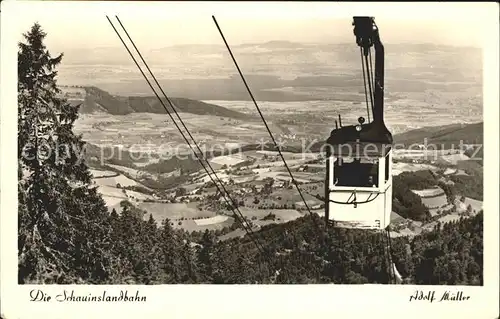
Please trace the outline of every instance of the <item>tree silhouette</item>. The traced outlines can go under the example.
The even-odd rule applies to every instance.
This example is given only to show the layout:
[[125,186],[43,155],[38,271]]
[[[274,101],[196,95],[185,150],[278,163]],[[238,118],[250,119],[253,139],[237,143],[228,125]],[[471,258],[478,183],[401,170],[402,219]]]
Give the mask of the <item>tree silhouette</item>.
[[64,282],[68,283],[80,280],[103,281],[111,275],[109,265],[111,258],[106,248],[109,244],[110,230],[108,223],[108,213],[103,201],[90,186],[91,175],[81,156],[84,145],[81,139],[72,132],[73,125],[78,115],[78,106],[74,106],[58,96],[60,92],[56,83],[57,72],[55,68],[62,61],[62,54],[53,58],[43,43],[46,34],[36,22],[28,33],[24,34],[25,43],[19,43],[18,60],[18,141],[19,184],[18,189],[19,205],[18,242],[19,266],[18,279],[20,283],[30,282],[45,283]]

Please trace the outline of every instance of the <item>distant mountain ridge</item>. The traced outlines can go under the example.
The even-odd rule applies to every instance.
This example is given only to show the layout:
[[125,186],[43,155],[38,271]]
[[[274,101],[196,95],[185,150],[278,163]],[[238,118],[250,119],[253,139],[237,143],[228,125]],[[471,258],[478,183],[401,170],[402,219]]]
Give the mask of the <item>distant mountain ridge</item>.
[[[232,50],[255,98],[260,102],[293,102],[319,100],[345,100],[345,92],[357,94],[356,101],[361,102],[363,97],[358,94],[363,88],[362,71],[359,58],[359,48],[353,40],[345,43],[301,43],[286,41],[270,41],[263,43],[241,44],[232,46]],[[426,94],[430,90],[445,92],[457,91],[460,98],[468,91],[471,97],[482,93],[482,49],[431,44],[385,44],[386,60],[385,67],[386,71],[385,84],[389,93],[405,92]],[[252,101],[223,43],[162,46],[142,49],[143,55],[161,86],[168,90],[169,95],[204,101]],[[86,48],[81,50],[71,49],[64,51],[64,61],[59,74],[59,83],[69,85],[96,86],[111,93],[123,96],[153,94],[124,48],[117,47]]]
[[[86,113],[103,112],[115,115],[124,115],[132,113],[166,113],[164,107],[155,96],[121,96],[113,95],[95,86],[80,87],[78,92],[64,92],[69,101],[76,104],[81,104],[80,109],[80,113]],[[233,118],[236,119],[247,119],[252,118],[252,116],[216,105],[190,99],[174,97],[169,98],[176,110],[180,112],[202,115],[209,115]],[[169,110],[171,110],[170,105],[163,97],[162,100]]]

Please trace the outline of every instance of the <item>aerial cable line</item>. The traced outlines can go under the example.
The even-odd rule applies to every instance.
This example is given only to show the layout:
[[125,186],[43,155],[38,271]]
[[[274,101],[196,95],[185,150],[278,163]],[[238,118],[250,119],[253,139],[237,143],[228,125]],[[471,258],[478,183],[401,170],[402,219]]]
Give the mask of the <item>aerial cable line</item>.
[[224,36],[222,31],[217,22],[215,16],[212,16],[214,22],[222,38],[229,53],[246,88],[260,116],[272,140],[275,145],[282,160],[291,178],[293,183],[298,191],[298,192],[308,211],[314,224],[318,228],[316,221],[298,185],[296,180],[295,180],[291,171],[287,164],[279,146],[276,141],[254,97],[249,87],[229,46]]
[[374,91],[375,89],[375,85],[376,85],[373,72],[372,59],[373,61],[372,57],[371,50],[370,48],[368,52],[369,56],[369,62],[371,73],[371,81],[373,89]]
[[[132,58],[143,74],[151,88],[152,88],[160,102],[164,107],[170,117],[183,137],[186,142],[197,158],[207,174],[216,187],[218,191],[223,197],[236,216],[238,216],[234,210],[233,206],[235,205],[229,194],[213,169],[206,158],[204,159],[214,175],[224,189],[225,193],[221,191],[217,183],[216,183],[198,155],[192,147],[190,142],[187,139],[183,133],[161,99],[153,88],[151,84],[142,71],[140,67],[131,53],[128,49],[122,39],[122,43],[124,44]],[[174,106],[170,100],[166,95],[152,72],[125,28],[117,16],[115,16],[131,42],[136,50],[141,59],[150,73],[158,87],[161,91],[166,99],[169,103],[172,109],[179,119],[193,142],[197,147],[199,152],[203,155],[203,153],[193,137],[178,114]],[[244,222],[245,222],[251,233],[251,228],[243,217],[243,215],[239,212]],[[241,223],[245,231],[250,232],[245,228],[245,224]],[[256,243],[257,248],[260,250],[261,247],[262,246]],[[229,203],[227,197],[226,199],[225,192],[229,198],[231,203]]]
[[384,258],[385,258],[385,262],[387,265],[388,284],[392,284],[395,283],[395,275],[393,275],[393,268],[391,255],[390,242],[389,232],[386,230],[382,230],[380,233],[382,238],[381,242],[382,242]]
[[[372,64],[372,58],[371,49],[369,49],[368,54],[369,54],[369,58],[370,72],[371,72],[370,75],[371,84],[373,89],[373,91],[375,91],[375,87],[376,85],[374,75],[375,77]],[[373,107],[375,107],[374,104]],[[373,95],[374,97],[374,92]]]
[[353,205],[364,204],[372,202],[380,195],[380,193],[376,193],[376,195],[372,198],[370,200],[370,196],[374,193],[371,193],[366,201],[357,201],[355,197],[352,201],[340,202],[341,201],[327,200],[330,202],[337,204]]
[[[372,58],[371,49],[369,49],[369,56],[370,68],[372,71],[373,72],[372,62]],[[372,85],[375,90],[375,85],[376,85],[373,73],[372,74]],[[373,23],[374,27],[378,30],[378,26],[376,24],[374,20]]]
[[387,247],[385,233],[386,232],[382,231],[377,233],[379,234],[381,240],[380,240],[382,248],[383,262],[384,265],[387,273],[388,279],[388,284],[392,284],[391,283],[390,264],[389,263],[386,251],[387,251]]
[[391,270],[390,274],[391,274],[394,285],[395,284],[397,283],[396,278],[395,270],[393,266],[392,249],[392,244],[391,240],[390,231],[389,229],[386,229],[386,233],[388,242],[388,257],[390,262]]
[[[290,176],[292,181],[297,189],[301,198],[305,205],[308,211],[312,221],[317,230],[319,230],[319,227],[298,185],[296,180],[294,179],[293,175],[286,162],[280,148],[277,143],[262,113],[247,83],[227,42],[216,20],[215,16],[212,16],[214,22],[231,56],[234,63],[245,86],[266,128],[278,151],[280,156],[283,161],[286,168]],[[298,241],[293,231],[290,232],[294,239],[294,241],[298,243]],[[285,233],[287,226],[285,226]]]
[[[303,192],[311,196],[324,201],[326,203],[327,201],[332,203],[346,205],[355,205],[369,203],[375,200],[380,194],[379,192],[371,192],[366,200],[362,201],[357,201],[356,196],[356,190],[354,190],[345,202],[337,201],[329,199],[322,199],[317,195],[310,193],[312,192],[305,191]],[[376,195],[372,198],[371,198],[374,193]]]
[[[136,65],[143,76],[155,95],[158,99],[173,122],[176,127],[179,131],[186,142],[197,158],[207,174],[221,194],[224,194],[220,189],[218,185],[214,180],[205,165],[204,165],[202,160],[195,151],[169,111],[165,104],[162,100],[145,74],[137,61],[131,52],[121,36],[107,15],[106,17],[123,44]],[[256,241],[251,235],[250,237],[252,241],[253,241],[260,252],[264,254],[262,245]],[[244,217],[241,217],[246,224],[249,229],[248,231],[243,223],[242,224],[243,228],[249,235],[254,234],[249,226]],[[234,209],[234,202],[229,203],[227,198],[223,195],[224,198],[228,204],[228,205],[233,211],[234,215],[238,217]],[[212,172],[219,181],[229,197],[229,194],[218,177],[212,167]],[[162,91],[165,96],[171,107],[180,119],[172,103],[171,102],[162,90]],[[141,58],[155,80],[158,86],[161,88],[156,79],[142,57]],[[203,153],[197,144],[192,137],[192,136],[184,125],[185,128],[195,143],[195,144],[202,155]],[[208,161],[205,159],[206,163],[211,167]],[[120,23],[125,32],[126,32],[124,26]],[[140,54],[134,43],[134,45],[140,56]],[[129,36],[130,41],[133,42]],[[119,18],[116,16],[117,20]]]
[[364,64],[363,59],[362,47],[360,47],[360,53],[362,68],[362,73],[364,85],[365,98],[366,102],[367,111],[368,123],[370,122],[370,114],[367,90],[366,83],[366,77]]
[[[272,265],[270,257],[265,254],[265,250],[258,240],[256,241],[253,237],[254,234],[251,228],[237,207],[236,208],[239,212],[240,216],[235,212],[235,203],[231,198],[229,194],[206,158],[204,159],[212,171],[213,175],[217,178],[225,192],[221,191],[218,185],[212,177],[203,163],[203,162],[194,150],[172,116],[146,76],[123,40],[112,24],[108,17],[107,18],[110,23],[139,69],[156,96],[161,103],[192,151],[197,158],[207,174],[216,187],[218,192],[222,195],[224,199],[233,212],[234,216],[241,221],[242,227],[249,236],[252,241],[261,254],[267,257],[269,264]],[[117,19],[129,38],[137,52],[148,69],[151,75],[174,111],[195,144],[203,157],[203,153],[194,139],[178,114],[175,108],[164,92],[150,69],[124,27],[116,15]],[[224,194],[226,193],[230,200],[230,203],[225,195]]]
[[[238,212],[241,219],[241,223],[245,231],[249,233],[253,234],[251,227],[248,223],[232,198],[222,182],[209,162],[205,157],[203,157],[204,161],[210,169],[212,173],[220,184],[224,191],[223,193],[214,180],[201,161],[200,162],[204,168],[206,173],[217,188],[217,191],[222,195],[224,199],[237,218],[238,216],[235,211],[235,207]],[[204,155],[203,151],[202,151],[187,127],[184,122],[179,115],[172,102],[165,93],[147,64],[139,50],[118,17],[119,16],[115,16],[138,54],[154,80],[160,90],[168,102],[187,133],[195,145],[199,152],[202,156]],[[186,141],[195,155],[197,154],[191,146],[190,143]],[[254,243],[259,247],[260,246],[262,254],[263,246],[259,243],[260,244]],[[172,119],[175,124],[175,120],[172,117]],[[245,228],[245,224],[248,229]]]
[[[373,98],[374,100],[372,89],[372,85],[373,81],[372,78],[373,76],[371,67],[371,63],[370,63],[368,61],[368,54],[367,56],[365,52],[365,57],[364,55],[365,60],[365,64],[367,69],[368,77],[368,86],[370,99],[372,111],[372,114],[374,114],[374,103]],[[370,62],[371,62],[371,50],[368,47],[368,51],[370,54]]]

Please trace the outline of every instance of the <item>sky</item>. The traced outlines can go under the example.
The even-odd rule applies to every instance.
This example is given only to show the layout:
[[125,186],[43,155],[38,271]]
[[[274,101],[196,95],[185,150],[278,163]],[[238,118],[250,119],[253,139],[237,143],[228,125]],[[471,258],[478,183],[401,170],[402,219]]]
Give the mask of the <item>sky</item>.
[[[430,43],[463,46],[481,46],[487,35],[484,30],[484,15],[487,14],[488,4],[460,3],[408,3],[384,4],[315,2],[311,3],[299,2],[288,3],[284,2],[257,3],[253,2],[231,3],[218,2],[196,3],[115,3],[89,2],[85,3],[68,1],[69,2],[30,2],[28,6],[22,3],[7,9],[18,12],[16,19],[16,31],[19,35],[29,29],[34,22],[38,21],[49,35],[45,43],[54,50],[64,50],[85,47],[117,47],[121,45],[105,16],[107,14],[113,17],[116,13],[138,45],[146,49],[185,44],[224,44],[212,19],[214,14],[229,43],[233,45],[244,43],[259,43],[274,40],[314,43],[342,43],[354,41],[351,24],[353,15],[374,15],[384,43]],[[6,10],[5,2],[2,11]]]

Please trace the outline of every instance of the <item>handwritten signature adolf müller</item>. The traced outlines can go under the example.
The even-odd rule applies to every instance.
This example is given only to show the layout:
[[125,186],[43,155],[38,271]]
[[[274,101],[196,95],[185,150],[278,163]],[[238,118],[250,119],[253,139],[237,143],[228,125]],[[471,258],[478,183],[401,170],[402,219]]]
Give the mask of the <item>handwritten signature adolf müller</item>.
[[[446,291],[440,296],[442,297],[438,300],[439,302],[446,301],[462,301],[469,300],[471,296],[468,296],[464,295],[463,291],[451,292],[453,291]],[[412,296],[411,294],[409,301],[417,301],[423,300],[431,302],[432,302],[438,299],[435,298],[435,291],[429,291],[425,293],[422,291],[417,290]]]

